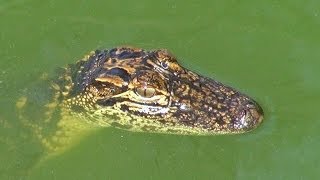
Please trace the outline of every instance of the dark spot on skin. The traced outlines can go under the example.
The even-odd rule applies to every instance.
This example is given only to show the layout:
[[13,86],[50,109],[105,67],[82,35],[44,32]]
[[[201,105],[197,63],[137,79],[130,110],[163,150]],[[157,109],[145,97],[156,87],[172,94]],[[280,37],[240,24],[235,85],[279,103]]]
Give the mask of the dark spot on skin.
[[114,75],[112,76],[117,76],[121,78],[125,81],[128,82],[130,78],[130,76],[127,71],[121,68],[113,68],[109,70],[105,73],[107,74]]
[[75,112],[83,112],[84,108],[82,106],[74,105],[76,106],[72,106],[72,110]]
[[142,53],[140,52],[136,52],[125,51],[121,52],[118,56],[119,59],[122,60],[120,59],[125,59],[134,58],[141,57]]
[[109,53],[111,57],[116,56],[116,51],[119,49],[116,48],[114,48],[110,50]]
[[113,106],[117,101],[114,99],[100,99],[102,100],[98,100],[97,103],[98,104],[102,106]]
[[107,50],[99,51],[101,50],[96,50],[95,52],[97,59],[106,59],[106,56],[108,52]]
[[130,48],[123,48],[119,49],[117,48],[113,48],[115,49],[111,49],[109,53],[110,53],[110,57],[116,58],[118,60],[123,60],[135,58],[139,58],[145,55],[145,52],[141,51],[136,51]]
[[129,111],[129,107],[126,105],[121,105],[120,109],[125,112],[128,112]]

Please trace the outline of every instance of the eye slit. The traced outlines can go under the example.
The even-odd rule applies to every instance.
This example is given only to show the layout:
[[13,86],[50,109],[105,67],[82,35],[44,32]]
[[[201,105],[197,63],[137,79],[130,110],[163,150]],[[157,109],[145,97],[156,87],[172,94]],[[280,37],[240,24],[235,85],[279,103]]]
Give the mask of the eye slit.
[[143,87],[138,87],[136,88],[135,89],[135,93],[142,97],[149,98],[153,97],[155,95],[156,91],[154,88],[150,87],[145,87],[147,88]]
[[160,63],[163,68],[166,69],[168,68],[168,63],[165,61],[163,61]]

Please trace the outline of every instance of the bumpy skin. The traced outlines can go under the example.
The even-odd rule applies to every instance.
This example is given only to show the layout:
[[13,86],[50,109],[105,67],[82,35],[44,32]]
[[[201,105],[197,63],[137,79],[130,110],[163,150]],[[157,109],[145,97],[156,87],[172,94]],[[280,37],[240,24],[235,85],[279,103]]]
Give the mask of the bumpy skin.
[[142,49],[127,47],[121,47],[108,50],[97,50],[91,53],[82,60],[73,65],[69,65],[55,82],[57,88],[62,94],[60,99],[61,108],[90,123],[101,126],[113,126],[134,131],[142,131],[181,134],[195,134],[199,135],[243,133],[254,129],[262,122],[263,112],[261,108],[254,100],[230,87],[211,79],[199,75],[179,65],[175,57],[165,49],[146,51]]

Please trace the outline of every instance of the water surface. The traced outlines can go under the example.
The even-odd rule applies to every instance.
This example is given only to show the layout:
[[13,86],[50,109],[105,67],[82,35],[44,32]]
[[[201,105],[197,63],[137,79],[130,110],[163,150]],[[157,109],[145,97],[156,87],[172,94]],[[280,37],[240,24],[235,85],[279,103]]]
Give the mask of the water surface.
[[[137,1],[62,1],[19,0],[15,1],[0,1],[0,68],[0,175],[1,179],[128,179],[293,179],[317,179],[320,166],[319,150],[320,146],[319,130],[320,125],[319,100],[320,54],[319,37],[320,21],[320,2],[316,1],[239,1],[176,1],[170,0],[153,2],[145,0]],[[186,67],[207,76],[213,77],[242,91],[255,98],[262,106],[265,112],[265,120],[262,126],[250,133],[244,135],[199,137],[138,133],[133,133],[112,128],[100,129],[83,138],[79,144],[58,155],[39,163],[44,153],[39,143],[32,139],[32,133],[19,123],[15,107],[17,99],[21,96],[24,88],[29,87],[45,72],[53,73],[56,68],[74,62],[92,49],[101,48],[110,48],[119,45],[132,45],[147,49],[164,48],[170,49]]]

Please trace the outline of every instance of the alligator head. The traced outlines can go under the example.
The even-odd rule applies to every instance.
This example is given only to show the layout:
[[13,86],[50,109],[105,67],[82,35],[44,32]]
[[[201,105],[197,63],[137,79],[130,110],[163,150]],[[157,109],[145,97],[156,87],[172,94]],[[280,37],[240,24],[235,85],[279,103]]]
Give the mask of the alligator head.
[[63,106],[68,108],[72,113],[84,116],[89,122],[104,126],[110,125],[135,131],[143,131],[182,134],[197,134],[201,135],[216,134],[229,134],[246,132],[255,128],[262,122],[263,112],[260,106],[251,98],[217,81],[197,74],[179,65],[175,57],[166,50],[162,49],[153,51],[147,51],[140,49],[128,47],[121,47],[113,49],[92,52],[87,57],[75,64],[68,67],[63,77],[70,82],[66,86]]

